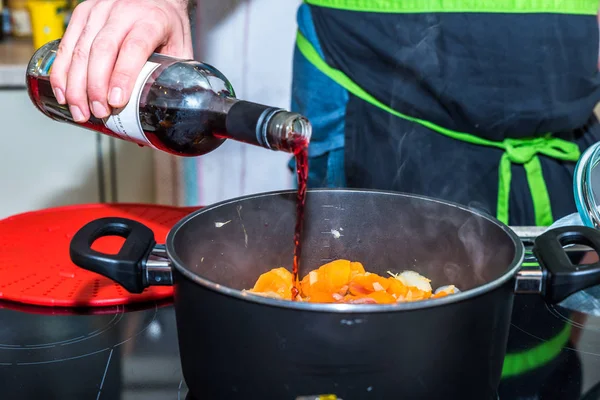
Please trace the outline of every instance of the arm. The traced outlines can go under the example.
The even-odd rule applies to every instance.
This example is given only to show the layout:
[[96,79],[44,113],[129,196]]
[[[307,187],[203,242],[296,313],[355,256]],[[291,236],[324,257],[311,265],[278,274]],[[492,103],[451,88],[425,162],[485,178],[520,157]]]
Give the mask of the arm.
[[193,57],[192,39],[189,17],[194,10],[195,0],[87,0],[78,5],[74,11],[68,27],[62,39],[51,71],[50,80],[56,97],[59,103],[68,104],[75,121],[84,122],[90,117],[90,113],[99,118],[108,117],[111,108],[124,106],[129,100],[134,83],[142,67],[153,52],[189,59]]

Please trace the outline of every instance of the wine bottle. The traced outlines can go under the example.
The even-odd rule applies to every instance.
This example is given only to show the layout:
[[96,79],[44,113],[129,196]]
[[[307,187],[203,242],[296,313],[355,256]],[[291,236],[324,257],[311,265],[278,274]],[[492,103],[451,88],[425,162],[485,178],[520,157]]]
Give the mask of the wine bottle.
[[122,108],[114,110],[108,117],[100,119],[93,116],[84,123],[74,122],[67,105],[58,104],[51,87],[49,73],[61,39],[47,43],[37,50],[29,62],[26,74],[28,92],[32,101],[41,112],[55,120],[77,125],[98,132],[180,156],[199,156],[214,150],[226,140],[230,139],[278,151],[294,152],[296,142],[309,142],[312,131],[309,121],[299,114],[276,108],[237,99],[230,83],[222,73],[210,65],[192,60],[184,60],[154,53],[145,64],[137,79],[128,104]]

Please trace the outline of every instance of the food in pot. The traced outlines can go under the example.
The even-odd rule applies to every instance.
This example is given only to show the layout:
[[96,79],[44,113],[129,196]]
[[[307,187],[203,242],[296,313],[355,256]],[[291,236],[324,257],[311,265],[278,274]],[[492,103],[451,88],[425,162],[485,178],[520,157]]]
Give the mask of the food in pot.
[[[328,263],[308,273],[301,281],[299,286],[300,292],[294,300],[299,301],[317,303],[383,304],[390,304],[423,300],[443,297],[460,292],[454,285],[447,285],[439,288],[434,292],[429,279],[413,271],[407,271],[397,274],[389,272],[390,276],[386,277],[366,271],[361,263],[340,259]],[[260,275],[253,288],[244,292],[267,297],[288,300],[292,300],[292,292],[293,282],[292,273],[285,268],[281,267],[272,269]]]

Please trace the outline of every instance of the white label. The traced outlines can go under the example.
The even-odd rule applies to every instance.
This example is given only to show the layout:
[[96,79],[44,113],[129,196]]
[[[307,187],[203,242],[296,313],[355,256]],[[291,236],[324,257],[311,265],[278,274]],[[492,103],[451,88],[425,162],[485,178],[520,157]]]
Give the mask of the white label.
[[145,84],[150,76],[161,64],[151,62],[147,62],[142,69],[133,88],[129,102],[122,108],[115,108],[110,116],[106,117],[103,121],[105,126],[110,130],[120,136],[122,139],[144,145],[154,147],[147,138],[141,126],[139,115],[139,105],[142,92]]

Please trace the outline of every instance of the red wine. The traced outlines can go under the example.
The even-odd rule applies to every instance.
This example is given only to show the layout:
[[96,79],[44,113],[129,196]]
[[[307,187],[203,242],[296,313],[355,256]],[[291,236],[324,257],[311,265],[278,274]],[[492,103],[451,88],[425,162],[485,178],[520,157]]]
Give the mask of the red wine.
[[[37,107],[43,107],[45,114],[49,115],[54,119],[60,121],[69,122],[73,122],[68,106],[59,104],[54,96],[50,82],[49,77],[39,77],[32,75],[27,75],[26,80],[30,98]],[[90,119],[84,123],[80,124],[82,127],[95,130],[119,139],[119,135],[106,128],[101,120],[96,118],[92,115]]]
[[308,173],[308,142],[305,140],[297,140],[293,146],[293,150],[295,158],[297,179],[298,185],[296,203],[296,219],[294,235],[294,245],[293,268],[292,273],[293,277],[292,298],[295,301],[299,292],[299,270],[302,247],[302,237],[306,196]]

